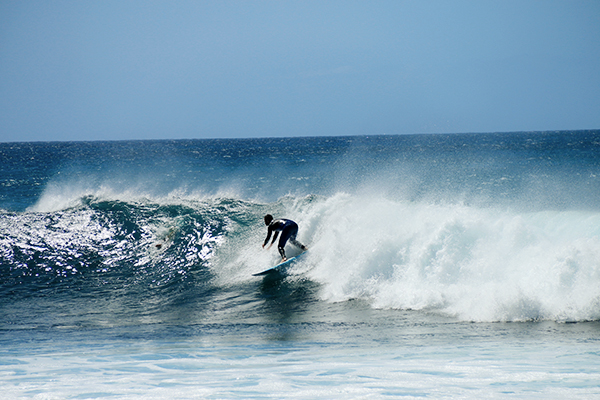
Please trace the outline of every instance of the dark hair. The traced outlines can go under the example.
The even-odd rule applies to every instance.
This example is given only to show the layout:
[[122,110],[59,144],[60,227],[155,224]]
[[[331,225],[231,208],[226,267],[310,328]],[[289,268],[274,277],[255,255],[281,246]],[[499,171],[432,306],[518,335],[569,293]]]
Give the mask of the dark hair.
[[264,216],[264,220],[266,225],[270,225],[270,224],[273,220],[273,216],[269,214],[268,214]]

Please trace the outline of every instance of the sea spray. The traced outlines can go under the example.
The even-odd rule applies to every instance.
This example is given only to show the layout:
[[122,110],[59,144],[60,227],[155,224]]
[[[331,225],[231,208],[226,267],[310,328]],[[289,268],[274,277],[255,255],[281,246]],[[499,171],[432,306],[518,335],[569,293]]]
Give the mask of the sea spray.
[[307,234],[314,242],[306,262],[314,266],[306,274],[322,284],[321,295],[325,301],[343,301],[356,298],[369,300],[374,307],[424,310],[438,312],[464,320],[481,321],[513,321],[546,319],[567,321],[594,320],[600,316],[597,306],[600,296],[600,236],[598,232],[600,214],[593,212],[561,211],[521,213],[502,210],[480,209],[462,205],[446,205],[401,202],[378,198],[367,198],[341,194],[323,200],[320,204],[311,204],[305,209],[307,226],[315,226],[313,232]]

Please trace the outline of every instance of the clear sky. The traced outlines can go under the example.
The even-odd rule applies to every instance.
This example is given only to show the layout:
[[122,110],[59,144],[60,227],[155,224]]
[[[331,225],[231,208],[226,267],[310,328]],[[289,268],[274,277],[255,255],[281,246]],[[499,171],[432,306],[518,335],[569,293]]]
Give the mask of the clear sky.
[[486,132],[600,129],[600,0],[575,0],[367,1],[159,1],[143,0],[61,1],[0,1],[0,141],[148,139],[427,133]]

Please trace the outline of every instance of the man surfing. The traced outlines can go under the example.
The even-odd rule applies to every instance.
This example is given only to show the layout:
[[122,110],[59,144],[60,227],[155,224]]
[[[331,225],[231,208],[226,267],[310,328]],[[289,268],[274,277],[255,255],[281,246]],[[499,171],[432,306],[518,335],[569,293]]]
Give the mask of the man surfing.
[[291,243],[305,251],[308,249],[305,246],[296,240],[298,230],[298,226],[294,221],[287,219],[280,219],[274,220],[273,216],[269,214],[264,216],[264,221],[268,228],[268,234],[262,246],[264,248],[267,244],[273,232],[275,232],[271,243],[267,248],[269,250],[281,231],[281,236],[278,245],[278,249],[284,263],[287,259],[284,249],[286,243],[289,239]]

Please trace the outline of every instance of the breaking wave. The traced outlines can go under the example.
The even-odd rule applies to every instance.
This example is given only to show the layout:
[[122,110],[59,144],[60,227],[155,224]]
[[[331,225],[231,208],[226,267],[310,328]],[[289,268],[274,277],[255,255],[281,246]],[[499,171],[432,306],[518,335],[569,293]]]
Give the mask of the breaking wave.
[[[110,193],[99,190],[94,193],[69,195],[47,194],[29,211],[18,213],[3,212],[0,222],[0,255],[2,292],[30,296],[68,292],[70,296],[126,298],[129,304],[149,301],[148,290],[152,293],[153,306],[147,306],[142,314],[146,319],[166,304],[172,309],[183,310],[191,297],[214,301],[215,294],[225,291],[231,296],[243,296],[259,278],[251,276],[277,260],[276,251],[268,252],[260,247],[266,231],[261,219],[266,212],[296,220],[300,225],[299,240],[309,246],[308,254],[289,271],[286,281],[313,282],[308,287],[320,301],[337,302],[360,299],[375,308],[413,310],[435,313],[467,321],[528,321],[532,320],[583,321],[600,319],[600,213],[593,211],[538,211],[522,212],[465,205],[402,200],[375,195],[339,193],[328,196],[318,195],[284,196],[273,202],[248,201],[232,196],[201,196],[172,194],[159,198]],[[119,312],[126,315],[129,309],[124,305]]]

